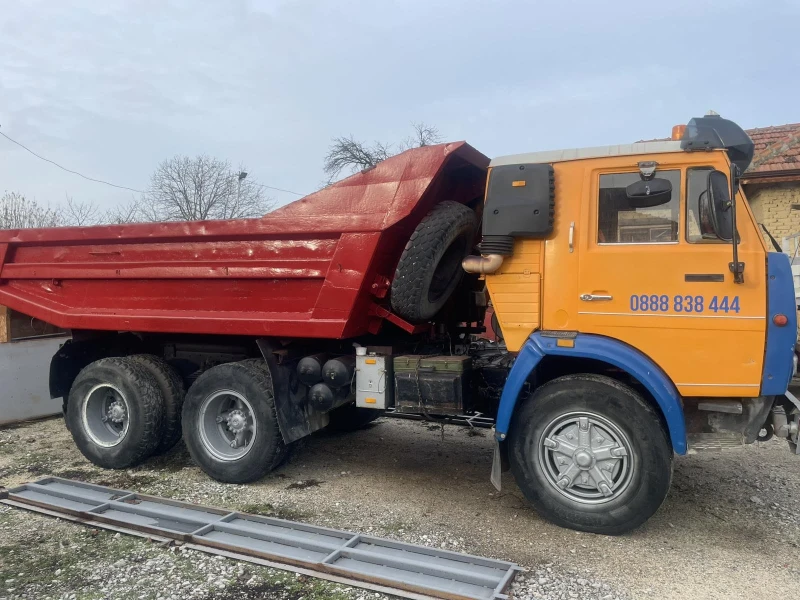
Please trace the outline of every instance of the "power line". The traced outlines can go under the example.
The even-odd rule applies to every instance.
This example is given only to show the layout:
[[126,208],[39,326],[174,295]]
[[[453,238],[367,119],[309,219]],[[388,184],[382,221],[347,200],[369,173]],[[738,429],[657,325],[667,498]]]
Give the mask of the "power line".
[[[96,182],[116,188],[144,194],[145,191],[115,184],[102,180],[90,177],[76,171],[67,168],[57,163],[38,154],[23,144],[13,139],[0,130],[0,135],[22,148],[34,156],[59,168],[66,172],[77,175],[89,181]],[[305,194],[254,182],[259,187],[292,194],[299,196],[305,196]]]
[[305,194],[300,193],[289,190],[284,189],[270,186],[262,184],[256,183],[259,187],[265,188],[269,189],[288,193],[293,194],[299,196],[305,196]]
[[106,181],[93,178],[76,171],[67,168],[57,163],[38,154],[26,146],[8,136],[0,130],[0,134],[7,139],[36,157],[44,161],[54,165],[66,172],[77,175],[87,180],[107,185],[115,188],[122,189],[139,193],[146,193],[144,191],[124,186],[114,184]]

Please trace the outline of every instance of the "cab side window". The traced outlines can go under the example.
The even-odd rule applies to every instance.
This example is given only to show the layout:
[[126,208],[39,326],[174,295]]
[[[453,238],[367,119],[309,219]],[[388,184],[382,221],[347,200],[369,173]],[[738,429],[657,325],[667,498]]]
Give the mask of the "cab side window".
[[687,169],[687,204],[686,239],[691,243],[726,243],[714,233],[709,212],[710,208],[708,202],[707,194],[708,176],[713,169],[709,167]]
[[642,208],[633,207],[625,189],[630,185],[641,180],[639,172],[627,173],[601,174],[599,182],[598,229],[597,243],[602,244],[614,244],[618,243],[639,244],[676,243],[678,239],[680,193],[680,171],[676,170],[656,171],[656,177],[670,181],[672,188],[670,201],[652,207]]

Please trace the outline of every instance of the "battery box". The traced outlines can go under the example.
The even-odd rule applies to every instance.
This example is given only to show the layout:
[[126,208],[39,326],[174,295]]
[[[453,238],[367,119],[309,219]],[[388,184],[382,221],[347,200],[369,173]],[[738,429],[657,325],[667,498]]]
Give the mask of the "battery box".
[[382,409],[390,408],[393,404],[392,362],[390,357],[374,353],[356,355],[356,405],[361,408]]
[[470,409],[471,401],[469,379],[469,374],[471,367],[471,358],[466,356],[427,356],[410,355],[406,356],[395,356],[393,360],[395,388],[395,408],[398,412],[446,415],[459,415]]

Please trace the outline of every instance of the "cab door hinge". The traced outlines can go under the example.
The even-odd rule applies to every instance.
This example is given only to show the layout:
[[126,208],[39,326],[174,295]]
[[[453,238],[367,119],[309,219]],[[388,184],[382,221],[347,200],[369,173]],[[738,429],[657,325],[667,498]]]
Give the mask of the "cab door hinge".
[[744,284],[744,277],[745,263],[741,262],[735,263],[730,261],[729,266],[730,271],[734,274],[734,284]]

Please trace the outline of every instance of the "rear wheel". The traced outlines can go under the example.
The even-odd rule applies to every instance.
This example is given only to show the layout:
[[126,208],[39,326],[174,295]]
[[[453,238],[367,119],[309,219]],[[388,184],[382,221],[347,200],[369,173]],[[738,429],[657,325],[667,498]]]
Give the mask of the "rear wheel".
[[158,444],[161,432],[163,415],[163,399],[156,380],[148,370],[130,358],[105,358],[92,363],[83,369],[74,381],[68,399],[66,417],[69,429],[77,446],[84,456],[93,463],[104,468],[120,469],[132,467],[142,462],[154,452]]
[[153,355],[135,355],[130,358],[145,368],[155,379],[161,392],[164,403],[164,416],[161,435],[154,454],[162,454],[174,447],[181,437],[181,412],[184,399],[186,393],[182,378],[165,360]]
[[278,426],[271,380],[263,370],[251,365],[239,363],[229,363],[214,367],[203,373],[189,389],[183,408],[183,430],[184,440],[192,457],[205,473],[217,480],[228,483],[247,483],[259,479],[271,471],[285,449]]
[[611,535],[622,534],[639,526],[655,513],[665,499],[670,486],[672,470],[672,448],[658,416],[642,397],[632,389],[610,378],[586,374],[563,377],[545,384],[523,403],[515,415],[510,434],[509,458],[516,481],[527,498],[544,517],[561,526],[584,531]]
[[[270,471],[274,470],[278,468],[288,461],[292,454],[294,448],[294,444],[287,444],[283,443],[279,449],[271,466]],[[269,381],[272,386],[272,375],[266,362],[263,358],[253,358],[244,360],[239,363],[248,367],[258,369]],[[276,411],[276,420],[277,418],[277,409]],[[274,395],[273,400],[274,403]]]

